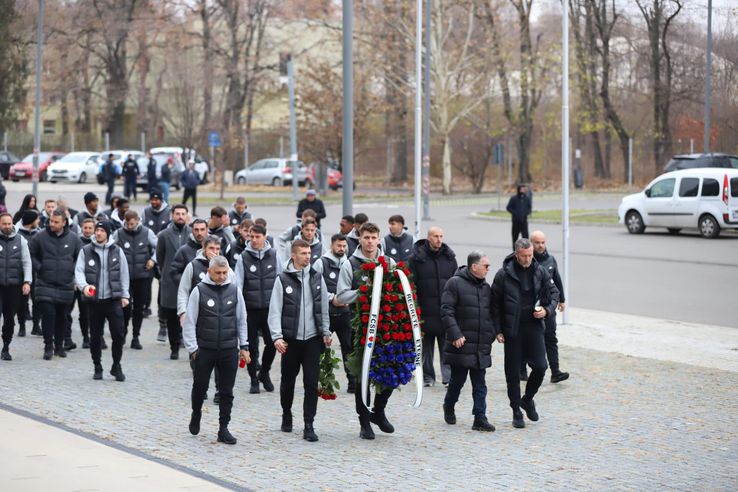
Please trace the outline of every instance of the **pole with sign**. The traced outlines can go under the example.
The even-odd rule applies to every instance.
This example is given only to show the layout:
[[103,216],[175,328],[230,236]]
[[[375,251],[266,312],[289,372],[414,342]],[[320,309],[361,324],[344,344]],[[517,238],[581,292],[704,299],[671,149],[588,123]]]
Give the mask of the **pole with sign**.
[[[216,148],[221,146],[221,137],[219,131],[210,131],[208,134],[208,144],[210,151],[210,156],[212,165],[214,169],[218,170],[216,163],[215,156],[215,152]],[[223,199],[224,195],[225,171],[224,167],[218,171],[220,171],[220,199]]]

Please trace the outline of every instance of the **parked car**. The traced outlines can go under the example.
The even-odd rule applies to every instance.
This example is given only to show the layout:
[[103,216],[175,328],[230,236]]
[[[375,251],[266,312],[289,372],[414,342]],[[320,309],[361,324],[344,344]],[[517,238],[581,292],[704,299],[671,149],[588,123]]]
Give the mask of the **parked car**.
[[104,178],[100,172],[107,159],[109,154],[113,154],[113,160],[117,168],[118,174],[122,173],[123,164],[129,155],[133,156],[134,160],[136,160],[144,155],[141,151],[135,150],[111,150],[107,151],[103,151],[99,152],[99,156],[97,161],[98,169],[96,173],[97,177],[97,181],[100,185],[104,183]]
[[729,168],[738,169],[738,156],[719,153],[711,153],[707,154],[701,153],[676,155],[668,162],[664,168],[664,172],[670,172],[683,169],[702,168]]
[[[327,167],[327,185],[331,190],[336,191],[343,186],[343,175],[334,164],[329,164]],[[313,163],[307,168],[309,169],[308,173],[313,183],[318,183],[318,163]]]
[[[29,154],[19,162],[10,167],[9,173],[9,177],[12,181],[16,182],[22,179],[32,179],[33,173],[33,154]],[[64,156],[64,153],[58,152],[39,152],[39,181],[42,182],[47,180],[47,170],[50,164],[58,160]]]
[[[235,174],[235,182],[238,184],[269,184],[273,186],[278,186],[291,185],[293,177],[292,172],[294,161],[289,161],[284,158],[268,158],[257,161],[248,167]],[[298,169],[297,174],[299,186],[313,186],[313,178],[308,174],[308,170],[304,163],[298,161]]]
[[630,234],[642,234],[647,227],[665,227],[672,234],[677,234],[684,228],[697,228],[702,237],[711,238],[717,237],[722,229],[738,229],[738,169],[724,169],[702,168],[675,171],[662,175],[655,179],[641,192],[624,197],[618,209],[619,222],[625,225]]
[[50,182],[55,183],[58,181],[63,181],[85,183],[90,179],[95,177],[98,173],[99,167],[98,161],[99,153],[95,152],[71,152],[49,166],[47,170],[47,177]]
[[21,161],[21,159],[17,156],[11,152],[0,151],[0,175],[4,179],[8,179],[9,175],[9,171],[11,166]]
[[210,173],[210,167],[208,162],[194,149],[179,147],[156,147],[149,150],[153,154],[163,153],[172,154],[178,154],[183,164],[186,166],[188,161],[191,159],[195,161],[195,170],[198,174],[201,183],[206,183]]
[[[155,160],[157,167],[156,173],[158,179],[161,175],[161,168],[171,156],[174,164],[171,173],[171,181],[170,186],[178,190],[181,188],[180,177],[185,168],[178,154],[172,153],[156,153],[151,156]],[[149,162],[147,156],[142,156],[137,159],[137,163],[139,168],[139,176],[137,180],[137,186],[144,190],[148,190],[148,176],[147,171]]]

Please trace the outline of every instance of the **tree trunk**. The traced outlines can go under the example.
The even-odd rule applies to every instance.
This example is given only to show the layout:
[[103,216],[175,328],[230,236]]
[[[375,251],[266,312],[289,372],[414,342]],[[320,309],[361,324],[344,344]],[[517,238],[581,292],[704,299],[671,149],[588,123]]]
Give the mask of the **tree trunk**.
[[[204,74],[209,74],[213,73],[213,55],[211,45],[212,41],[212,37],[210,21],[210,12],[207,4],[207,0],[201,0],[199,7],[202,27],[203,70]],[[203,110],[201,132],[202,135],[206,135],[209,129],[211,129],[212,123],[213,85],[211,76],[204,76],[202,89],[203,93]]]

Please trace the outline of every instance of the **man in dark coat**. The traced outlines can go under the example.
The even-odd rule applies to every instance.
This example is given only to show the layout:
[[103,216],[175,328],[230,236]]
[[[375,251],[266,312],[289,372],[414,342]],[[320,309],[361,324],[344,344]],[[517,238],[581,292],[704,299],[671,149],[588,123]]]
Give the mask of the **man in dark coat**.
[[319,229],[320,227],[320,220],[326,217],[326,213],[323,201],[317,198],[315,190],[309,189],[306,193],[306,198],[302,199],[298,204],[298,208],[295,216],[299,219],[303,217],[303,213],[306,209],[310,209],[316,212],[316,220]]
[[443,359],[444,335],[444,330],[441,318],[441,294],[446,283],[455,273],[458,267],[455,254],[451,248],[443,242],[444,237],[442,228],[432,227],[428,229],[427,239],[417,241],[413,248],[413,253],[409,261],[409,265],[414,277],[419,305],[422,313],[424,335],[423,340],[423,370],[425,386],[431,386],[435,383],[434,356],[434,346],[438,345],[441,362],[441,378],[444,385],[448,383],[451,373],[450,368]]
[[157,168],[157,164],[150,151],[147,155],[148,162],[146,170],[147,174],[147,184],[149,193],[153,193],[154,190],[160,190],[158,187]]
[[192,202],[192,215],[196,217],[197,193],[197,188],[200,183],[200,179],[199,176],[195,170],[195,161],[189,161],[187,169],[181,174],[180,179],[184,191],[182,203],[186,205],[189,198]]
[[34,237],[31,241],[29,247],[36,279],[34,309],[38,306],[42,313],[42,325],[45,346],[43,360],[51,360],[54,354],[64,359],[66,353],[63,347],[65,334],[67,312],[74,299],[74,272],[76,260],[82,245],[78,236],[69,230],[65,212],[57,209],[52,212],[46,229]]
[[133,200],[137,200],[137,180],[140,173],[137,162],[130,153],[123,164],[124,186],[124,195],[128,200],[133,194]]
[[111,204],[111,198],[114,191],[115,181],[119,173],[118,172],[117,166],[114,161],[114,154],[110,153],[101,168],[101,172],[103,176],[104,182],[107,186],[107,189],[105,201],[106,204]]
[[[554,316],[559,298],[559,292],[546,270],[535,261],[533,247],[529,239],[521,238],[515,242],[515,252],[504,259],[503,265],[496,274],[492,286],[492,318],[498,342],[504,343],[505,361],[505,371],[508,396],[513,413],[513,426],[517,428],[525,427],[521,407],[531,421],[537,421],[539,417],[533,399],[542,382],[547,368],[544,343],[545,317]],[[527,382],[524,397],[520,397],[520,367],[524,360],[532,370]]]
[[491,289],[485,279],[490,266],[489,258],[485,254],[478,251],[474,251],[468,255],[466,266],[462,266],[446,284],[442,294],[441,305],[443,325],[446,331],[445,360],[451,367],[451,375],[443,406],[446,424],[456,424],[456,418],[454,408],[468,373],[472,384],[473,408],[474,422],[471,430],[490,432],[496,429],[486,418],[486,401],[487,389],[485,380],[486,368],[491,366],[491,349],[495,334],[491,319]]
[[511,215],[512,223],[512,234],[513,250],[516,241],[520,235],[524,238],[528,238],[528,217],[532,211],[532,202],[525,185],[518,185],[516,195],[512,196],[509,201],[506,208]]
[[[207,222],[203,219],[196,219],[190,224],[191,231],[185,244],[180,247],[176,252],[169,268],[169,272],[175,284],[179,286],[182,275],[188,264],[196,257],[197,253],[203,246],[203,241],[207,238],[208,234]],[[221,252],[222,250],[222,242],[221,244]]]

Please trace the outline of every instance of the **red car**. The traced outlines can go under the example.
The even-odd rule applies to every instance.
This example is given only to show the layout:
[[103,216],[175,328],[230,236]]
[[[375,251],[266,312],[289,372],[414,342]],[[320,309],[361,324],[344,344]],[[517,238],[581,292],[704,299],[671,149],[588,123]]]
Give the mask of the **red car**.
[[[343,175],[339,170],[332,166],[328,166],[327,169],[328,174],[327,177],[327,185],[331,190],[335,191],[343,187]],[[311,176],[313,184],[317,182],[317,165],[314,163],[309,166],[309,175]]]
[[[17,163],[10,167],[9,173],[9,177],[14,183],[22,179],[32,179],[33,171],[33,154],[28,154],[22,161]],[[47,181],[47,169],[50,164],[58,160],[66,154],[59,152],[39,152],[39,182]]]

